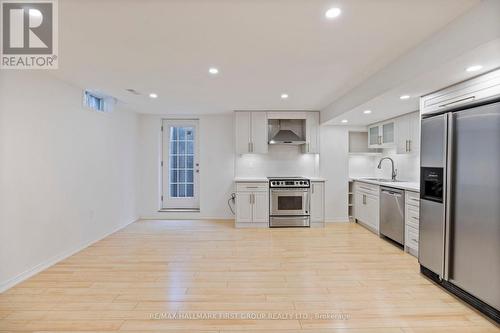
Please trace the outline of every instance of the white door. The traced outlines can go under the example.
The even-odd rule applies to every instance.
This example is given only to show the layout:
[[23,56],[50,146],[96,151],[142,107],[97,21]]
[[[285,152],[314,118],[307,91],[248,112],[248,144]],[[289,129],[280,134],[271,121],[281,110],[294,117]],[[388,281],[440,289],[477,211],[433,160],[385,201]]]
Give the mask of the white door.
[[251,192],[238,192],[236,195],[236,218],[237,222],[252,222],[253,206],[253,196]]
[[354,207],[354,213],[355,219],[360,220],[364,223],[365,215],[365,205],[364,194],[360,192],[355,192]]
[[410,115],[406,115],[401,117],[396,120],[397,129],[396,134],[397,139],[396,146],[398,154],[402,154],[409,153],[409,140],[411,128],[410,127]]
[[304,151],[306,153],[319,153],[319,116],[319,112],[309,112],[306,117],[306,143]]
[[393,121],[384,124],[381,126],[382,130],[382,144],[386,146],[386,147],[389,145],[394,144],[395,140],[395,125]]
[[264,154],[268,152],[268,127],[267,112],[251,112],[251,152]]
[[235,146],[237,154],[242,154],[251,153],[251,112],[234,112],[235,122],[235,135],[236,141]]
[[365,210],[366,214],[367,214],[364,222],[371,226],[374,230],[378,231],[379,229],[379,200],[371,196],[367,195],[366,196],[365,203],[366,201]]
[[369,130],[369,135],[368,139],[369,141],[368,143],[369,147],[376,147],[380,145],[381,143],[379,130],[379,126],[377,125],[375,126],[369,127],[368,132]]
[[311,185],[311,197],[310,206],[311,222],[324,222],[324,183],[320,182],[313,182]]
[[416,112],[410,115],[410,134],[411,132],[409,139],[409,151],[412,153],[418,153],[420,150],[420,116],[419,112]]
[[268,222],[269,212],[269,201],[267,192],[254,192],[253,195],[253,222],[267,223]]
[[163,120],[162,133],[162,143],[163,147],[162,160],[162,209],[199,209],[199,142],[198,120]]

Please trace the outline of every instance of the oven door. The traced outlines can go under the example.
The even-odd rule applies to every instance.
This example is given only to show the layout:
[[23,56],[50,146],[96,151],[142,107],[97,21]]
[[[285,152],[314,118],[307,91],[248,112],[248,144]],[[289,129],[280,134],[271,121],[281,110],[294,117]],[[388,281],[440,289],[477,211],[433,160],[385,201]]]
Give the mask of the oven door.
[[285,215],[285,216],[302,215],[300,216],[310,215],[309,210],[310,203],[309,198],[309,189],[285,189],[282,188],[278,189],[271,189],[271,203],[270,216],[278,216]]

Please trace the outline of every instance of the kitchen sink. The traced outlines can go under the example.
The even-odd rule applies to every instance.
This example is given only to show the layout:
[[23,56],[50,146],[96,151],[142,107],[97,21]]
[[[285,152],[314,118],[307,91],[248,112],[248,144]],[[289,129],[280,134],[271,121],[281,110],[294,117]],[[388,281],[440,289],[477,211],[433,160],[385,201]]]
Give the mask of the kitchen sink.
[[403,182],[405,181],[397,180],[388,179],[378,178],[364,178],[365,180],[369,180],[381,182]]

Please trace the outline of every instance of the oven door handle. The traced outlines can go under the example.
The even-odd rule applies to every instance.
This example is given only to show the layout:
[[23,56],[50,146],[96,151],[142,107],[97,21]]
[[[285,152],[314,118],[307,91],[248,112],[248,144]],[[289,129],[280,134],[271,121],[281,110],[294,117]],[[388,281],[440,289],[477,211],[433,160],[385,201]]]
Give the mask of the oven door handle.
[[308,188],[284,189],[277,189],[273,188],[269,191],[274,192],[281,193],[286,192],[291,192],[289,193],[297,192],[295,193],[309,192],[310,189]]

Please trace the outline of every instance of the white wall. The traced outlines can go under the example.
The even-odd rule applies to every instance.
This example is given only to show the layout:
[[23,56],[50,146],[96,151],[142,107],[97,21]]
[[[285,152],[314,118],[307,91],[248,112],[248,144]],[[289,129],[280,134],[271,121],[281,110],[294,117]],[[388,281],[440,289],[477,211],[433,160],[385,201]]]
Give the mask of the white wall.
[[349,173],[348,166],[348,129],[344,126],[320,126],[320,138],[321,142],[320,153],[320,175],[326,179],[325,196],[325,218],[326,222],[348,222],[348,196],[347,198]]
[[118,109],[109,114],[98,113],[82,108],[82,90],[51,77],[46,71],[3,71],[0,75],[0,285],[0,291],[70,254],[84,246],[137,219],[135,179],[136,169],[137,118],[135,113]]
[[234,218],[227,205],[227,201],[234,190],[234,146],[233,115],[211,115],[195,117],[184,117],[190,119],[199,118],[200,143],[200,213],[186,213],[158,212],[160,205],[161,186],[160,179],[161,134],[160,130],[162,118],[183,118],[172,116],[139,115],[139,153],[138,198],[139,216],[143,218],[166,219],[194,219],[201,218],[230,219]]

